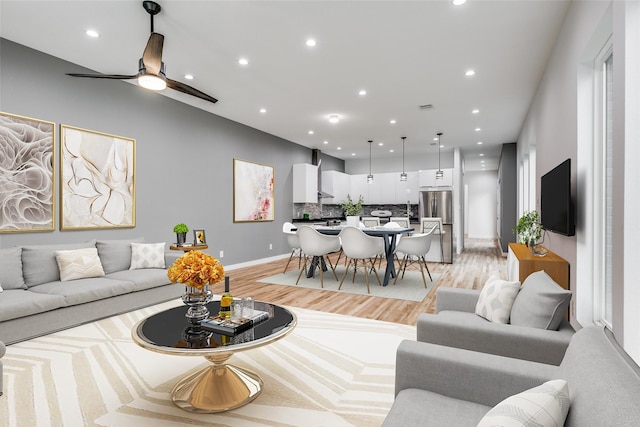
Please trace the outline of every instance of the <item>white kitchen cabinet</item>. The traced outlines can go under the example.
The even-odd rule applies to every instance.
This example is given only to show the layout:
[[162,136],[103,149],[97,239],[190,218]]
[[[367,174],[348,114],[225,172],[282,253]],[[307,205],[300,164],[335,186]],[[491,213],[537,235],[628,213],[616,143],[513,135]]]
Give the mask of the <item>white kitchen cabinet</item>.
[[427,187],[431,188],[440,187],[453,187],[453,169],[442,169],[443,173],[443,179],[439,180],[436,179],[436,175],[437,169],[432,169],[428,170],[419,170],[419,187]]
[[322,171],[322,191],[333,196],[332,198],[324,198],[322,203],[331,204],[339,204],[343,201],[345,201],[350,191],[351,181],[350,175],[337,171]]
[[317,166],[310,164],[293,164],[293,203],[318,203],[318,171]]
[[353,201],[357,202],[359,196],[362,195],[364,199],[364,203],[367,204],[374,203],[370,202],[369,193],[370,186],[371,184],[367,184],[367,174],[358,174],[356,175],[350,175],[350,189],[349,193]]
[[395,174],[395,198],[393,203],[398,204],[403,204],[409,202],[412,204],[417,204],[418,202],[419,185],[418,178],[418,171],[414,171],[410,172],[406,172],[407,176],[407,181],[400,181],[400,173]]

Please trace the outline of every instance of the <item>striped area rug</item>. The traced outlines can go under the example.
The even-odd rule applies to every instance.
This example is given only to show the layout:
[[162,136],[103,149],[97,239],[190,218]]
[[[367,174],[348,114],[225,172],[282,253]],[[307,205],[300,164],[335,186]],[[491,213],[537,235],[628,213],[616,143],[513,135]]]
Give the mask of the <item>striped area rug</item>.
[[359,426],[368,427],[381,425],[393,401],[395,350],[402,339],[415,339],[415,327],[295,308],[298,321],[296,329],[286,337],[272,344],[235,354],[229,362],[256,371],[264,381],[264,389],[256,400],[241,408],[221,414],[195,414],[178,409],[170,400],[170,390],[180,378],[209,364],[202,358],[163,355],[145,350],[133,343],[130,337],[131,328],[139,320],[158,311],[182,304],[177,300],[9,346],[4,359],[4,395],[0,397],[0,426],[108,426],[129,427],[222,426],[245,427],[268,426],[327,426],[336,427]]

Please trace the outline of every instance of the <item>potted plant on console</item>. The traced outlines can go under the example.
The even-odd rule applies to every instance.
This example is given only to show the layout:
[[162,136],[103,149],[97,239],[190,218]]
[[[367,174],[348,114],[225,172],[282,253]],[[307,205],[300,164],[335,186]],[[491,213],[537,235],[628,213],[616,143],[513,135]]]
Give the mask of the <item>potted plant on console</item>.
[[532,211],[527,211],[520,217],[516,226],[513,230],[517,235],[518,242],[527,245],[533,255],[540,256],[544,256],[549,251],[542,246],[543,241],[543,230],[541,225],[539,213],[534,210]]
[[173,232],[175,232],[177,237],[177,246],[182,246],[185,244],[186,240],[186,234],[188,233],[189,229],[187,225],[183,223],[178,223],[180,224],[175,225],[173,229]]
[[348,226],[353,226],[358,227],[360,220],[359,214],[362,209],[362,205],[364,201],[363,197],[360,195],[358,200],[355,204],[348,193],[346,201],[341,202],[341,206],[344,212]]

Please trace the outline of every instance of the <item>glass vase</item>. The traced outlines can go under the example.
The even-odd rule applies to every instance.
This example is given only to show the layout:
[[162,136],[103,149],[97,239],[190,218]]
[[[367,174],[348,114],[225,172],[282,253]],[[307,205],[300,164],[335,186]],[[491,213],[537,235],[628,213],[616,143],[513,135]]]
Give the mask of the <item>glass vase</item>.
[[209,289],[209,285],[207,284],[201,289],[187,285],[185,287],[185,292],[182,297],[183,303],[190,307],[185,315],[191,324],[195,325],[199,325],[201,320],[203,320],[209,316],[209,311],[205,305],[212,300],[212,293]]

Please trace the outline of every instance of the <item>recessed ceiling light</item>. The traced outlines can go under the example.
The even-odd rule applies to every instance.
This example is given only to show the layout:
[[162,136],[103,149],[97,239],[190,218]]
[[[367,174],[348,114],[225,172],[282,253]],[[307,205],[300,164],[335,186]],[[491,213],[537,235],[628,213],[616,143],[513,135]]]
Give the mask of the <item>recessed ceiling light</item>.
[[193,80],[194,78],[194,76],[190,74],[186,74],[185,73],[184,78],[188,80]]
[[467,0],[453,0],[453,5],[458,6],[465,4]]
[[390,122],[390,124],[395,124],[398,122],[394,119],[391,119]]
[[480,132],[481,130],[481,128],[477,127],[479,128],[475,128],[476,133],[477,132]]
[[262,108],[258,111],[260,111],[260,113],[265,113],[268,111],[264,108]]
[[97,38],[101,36],[100,35],[96,30],[91,29],[87,29],[85,32],[86,35],[93,38]]
[[340,119],[339,115],[335,114],[330,114],[328,118],[330,123],[338,123]]
[[481,157],[485,155],[482,153],[480,153],[479,156],[481,156]]
[[378,143],[379,146],[383,146],[384,145],[383,142]]
[[238,61],[239,64],[245,66],[243,65],[248,65],[249,62],[248,59],[244,58],[240,58]]
[[479,109],[475,109],[473,110],[472,111],[473,114],[478,114],[480,112]]
[[361,90],[357,93],[361,96],[363,96],[367,94],[367,91],[363,89],[364,90]]
[[311,47],[317,46],[315,45],[317,44],[316,40],[312,39],[307,39],[306,42],[306,46]]
[[324,140],[326,141],[323,141],[323,144],[326,144],[324,145],[328,144],[328,141]]
[[394,151],[394,149],[390,149],[389,152],[393,153]]
[[478,141],[477,143],[478,145],[482,145],[484,143],[482,141]]
[[434,141],[438,141],[438,137],[434,137],[433,139]]
[[309,135],[313,135],[314,133],[314,131],[313,130],[309,130],[308,133]]
[[351,153],[352,157],[353,156],[357,155],[355,153]]
[[337,147],[337,150],[342,150],[342,147]]
[[443,146],[441,143],[440,148],[444,148],[444,144]]
[[465,76],[471,76],[475,75],[475,71],[473,70],[468,70],[465,72]]

